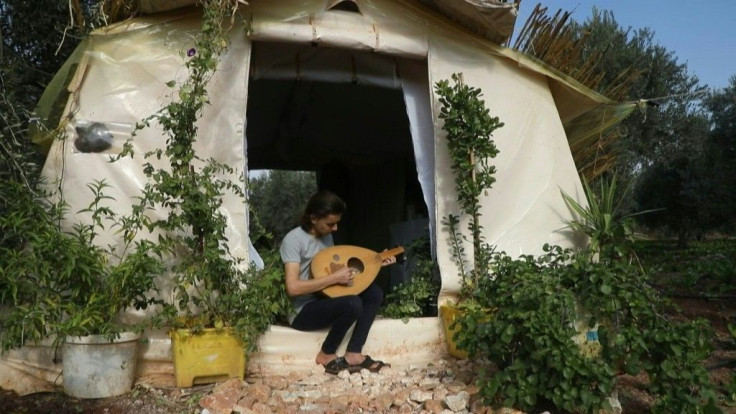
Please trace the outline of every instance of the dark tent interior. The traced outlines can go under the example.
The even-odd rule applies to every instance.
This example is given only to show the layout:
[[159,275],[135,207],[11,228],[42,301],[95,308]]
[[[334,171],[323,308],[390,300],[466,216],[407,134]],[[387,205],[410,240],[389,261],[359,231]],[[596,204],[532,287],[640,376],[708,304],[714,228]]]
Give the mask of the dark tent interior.
[[[264,71],[256,68],[255,62],[259,61],[259,51],[266,47],[271,57],[282,49],[288,61],[294,59],[294,47],[260,43],[254,45],[253,62],[248,91],[246,145],[249,170],[289,170],[316,171],[318,188],[333,191],[346,201],[348,208],[334,237],[335,244],[352,244],[378,251],[428,235],[426,228],[427,209],[418,180],[408,117],[401,89],[365,84],[359,81],[347,82],[331,82],[315,79],[320,76],[302,76],[302,80],[287,76],[262,76]],[[330,49],[329,61],[349,60],[356,61],[355,55],[368,53]],[[403,275],[389,275],[385,272],[379,279],[384,285],[404,279]],[[324,48],[315,48],[307,45],[296,51],[297,61],[302,51],[324,53]]]

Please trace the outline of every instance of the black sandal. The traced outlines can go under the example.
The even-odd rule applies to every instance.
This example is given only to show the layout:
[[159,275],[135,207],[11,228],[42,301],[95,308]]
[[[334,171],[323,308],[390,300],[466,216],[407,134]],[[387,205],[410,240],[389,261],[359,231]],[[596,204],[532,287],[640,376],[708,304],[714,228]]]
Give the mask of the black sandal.
[[344,357],[337,357],[324,365],[325,372],[331,374],[337,374],[343,370],[347,370],[352,373],[355,366],[351,365],[346,361]]
[[382,361],[378,360],[373,360],[370,356],[366,356],[362,363],[356,366],[358,367],[367,369],[371,372],[377,373],[384,367],[391,367],[391,365]]

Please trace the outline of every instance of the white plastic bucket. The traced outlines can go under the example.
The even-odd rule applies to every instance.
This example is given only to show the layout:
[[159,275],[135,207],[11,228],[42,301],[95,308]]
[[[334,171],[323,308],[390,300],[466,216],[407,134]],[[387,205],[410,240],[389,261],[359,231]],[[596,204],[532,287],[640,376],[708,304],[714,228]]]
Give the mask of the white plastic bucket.
[[67,337],[63,346],[62,355],[63,362],[62,369],[64,390],[66,394],[78,398],[102,398],[124,394],[132,389],[135,378],[135,369],[139,334],[127,332],[122,334],[111,343],[106,335],[94,335],[79,337]]

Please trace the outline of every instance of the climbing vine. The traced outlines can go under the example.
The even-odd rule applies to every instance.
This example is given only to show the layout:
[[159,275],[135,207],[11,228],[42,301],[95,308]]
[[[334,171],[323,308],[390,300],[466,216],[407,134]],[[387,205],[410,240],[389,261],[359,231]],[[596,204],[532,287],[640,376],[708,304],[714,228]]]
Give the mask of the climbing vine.
[[472,270],[466,266],[466,255],[462,245],[462,239],[458,227],[460,220],[459,216],[450,215],[443,220],[448,227],[452,238],[453,254],[459,266],[462,278],[461,296],[467,297],[482,276],[488,274],[488,255],[492,250],[485,243],[480,222],[480,198],[495,182],[495,167],[489,161],[497,156],[498,150],[492,138],[493,131],[504,126],[498,117],[492,117],[481,97],[481,90],[464,84],[462,74],[452,74],[453,85],[447,80],[442,80],[436,83],[435,89],[440,98],[441,108],[439,118],[444,120],[443,129],[447,134],[447,143],[451,161],[451,168],[455,177],[455,187],[462,212],[471,217],[468,226],[472,239],[474,257]]
[[[162,319],[175,327],[186,327],[198,331],[206,327],[233,327],[249,348],[253,349],[260,334],[266,330],[272,321],[287,311],[288,303],[280,279],[273,289],[257,289],[260,295],[245,287],[275,283],[275,268],[271,263],[261,272],[251,266],[243,272],[241,260],[232,256],[225,233],[229,221],[223,210],[224,197],[229,194],[245,200],[242,182],[231,178],[235,172],[233,168],[214,159],[202,159],[194,147],[199,135],[197,124],[209,102],[207,87],[228,44],[228,33],[233,27],[239,0],[211,0],[202,2],[202,17],[201,30],[191,47],[185,51],[185,63],[189,76],[180,86],[173,80],[166,84],[175,91],[173,100],[159,111],[140,122],[136,131],[158,124],[166,137],[165,146],[144,154],[143,172],[147,178],[139,203],[133,207],[135,217],[143,222],[149,231],[160,231],[159,243],[176,257],[173,268],[173,302],[164,307]],[[166,211],[164,215],[150,215],[157,218],[149,219],[146,213],[154,208]],[[120,156],[134,156],[132,146],[128,142]],[[153,160],[165,160],[164,166],[155,167]]]

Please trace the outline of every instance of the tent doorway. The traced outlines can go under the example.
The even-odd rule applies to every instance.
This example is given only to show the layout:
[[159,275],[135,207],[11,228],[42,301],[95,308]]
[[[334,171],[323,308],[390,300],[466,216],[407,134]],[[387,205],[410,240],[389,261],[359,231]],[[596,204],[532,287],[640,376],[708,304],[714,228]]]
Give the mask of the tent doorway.
[[[254,43],[248,90],[246,144],[248,169],[316,171],[317,188],[333,191],[346,201],[348,208],[334,237],[336,244],[353,244],[379,251],[397,244],[407,247],[417,239],[429,238],[427,201],[419,181],[412,130],[396,58],[367,52],[277,43]],[[407,278],[403,266],[393,266],[379,276],[379,283],[386,289]]]

